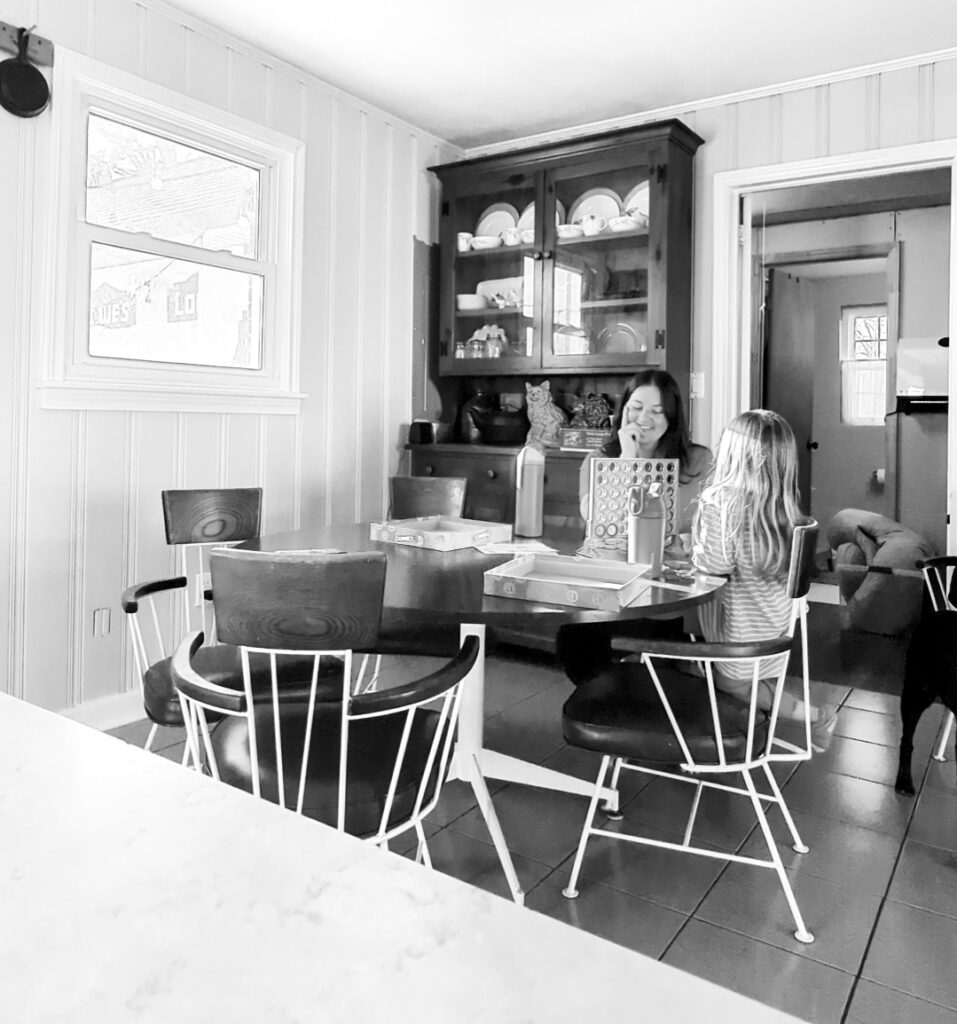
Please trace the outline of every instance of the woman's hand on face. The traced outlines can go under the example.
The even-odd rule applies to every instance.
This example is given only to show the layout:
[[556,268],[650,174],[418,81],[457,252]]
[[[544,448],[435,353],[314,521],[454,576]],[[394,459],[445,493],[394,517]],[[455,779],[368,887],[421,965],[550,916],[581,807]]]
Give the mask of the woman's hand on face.
[[633,459],[639,457],[638,440],[640,431],[636,424],[628,424],[621,427],[618,432],[618,437],[621,448],[621,457]]

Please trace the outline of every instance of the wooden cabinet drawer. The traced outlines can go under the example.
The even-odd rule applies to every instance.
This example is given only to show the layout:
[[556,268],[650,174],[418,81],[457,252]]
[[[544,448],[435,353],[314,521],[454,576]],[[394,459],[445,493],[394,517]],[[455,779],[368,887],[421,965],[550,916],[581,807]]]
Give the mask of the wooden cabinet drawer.
[[471,518],[496,522],[510,522],[514,519],[515,452],[499,453],[460,451],[443,451],[433,446],[412,449],[411,458],[412,475],[459,476],[467,479],[465,516]]

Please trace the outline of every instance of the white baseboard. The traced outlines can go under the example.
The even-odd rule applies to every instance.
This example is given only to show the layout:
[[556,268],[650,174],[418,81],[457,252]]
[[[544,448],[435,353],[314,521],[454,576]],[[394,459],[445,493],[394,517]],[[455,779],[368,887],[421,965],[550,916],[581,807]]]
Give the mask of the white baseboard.
[[62,716],[100,730],[105,731],[145,718],[141,692],[137,689],[123,693],[86,702],[79,706],[62,710]]

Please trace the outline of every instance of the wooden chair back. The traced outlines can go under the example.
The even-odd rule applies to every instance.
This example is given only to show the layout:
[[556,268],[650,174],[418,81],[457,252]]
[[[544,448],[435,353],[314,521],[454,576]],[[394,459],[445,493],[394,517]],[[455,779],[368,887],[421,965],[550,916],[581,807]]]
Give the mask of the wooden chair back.
[[262,488],[236,488],[169,490],[162,491],[162,498],[167,544],[174,545],[234,543],[259,536],[261,520]]
[[333,650],[373,648],[376,642],[381,618],[387,558],[383,552],[341,553],[263,552],[224,548],[210,552],[210,569],[218,638],[221,642],[245,647],[294,650]]
[[402,519],[438,515],[452,517],[460,517],[464,514],[467,478],[419,476],[403,477],[390,477],[390,505],[389,518]]

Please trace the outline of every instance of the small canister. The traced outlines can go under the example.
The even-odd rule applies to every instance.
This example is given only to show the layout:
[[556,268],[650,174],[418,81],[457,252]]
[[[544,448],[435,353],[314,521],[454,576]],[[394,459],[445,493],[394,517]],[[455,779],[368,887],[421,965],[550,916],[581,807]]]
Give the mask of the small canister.
[[661,571],[665,533],[665,507],[659,482],[653,481],[645,488],[638,486],[631,487],[628,496],[628,514],[627,521],[628,537],[627,560],[631,563],[649,564],[651,575],[657,575]]

